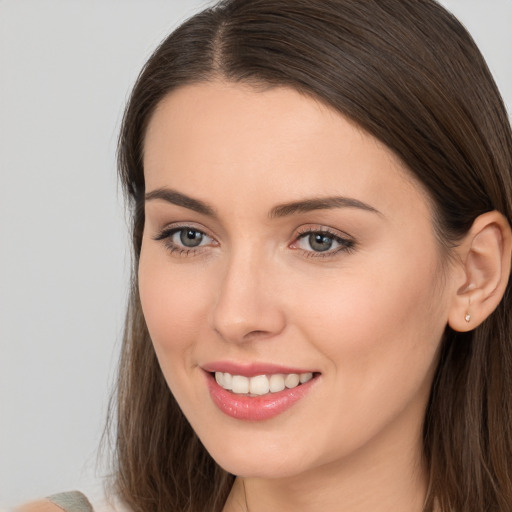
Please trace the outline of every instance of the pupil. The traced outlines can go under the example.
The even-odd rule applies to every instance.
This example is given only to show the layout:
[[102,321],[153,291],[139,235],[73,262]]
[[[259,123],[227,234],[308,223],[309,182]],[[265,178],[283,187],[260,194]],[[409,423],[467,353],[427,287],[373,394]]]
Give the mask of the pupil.
[[184,246],[189,247],[195,247],[199,246],[202,241],[203,236],[201,232],[193,230],[183,230],[180,234],[180,239]]
[[311,247],[316,251],[322,252],[331,249],[333,241],[331,237],[321,234],[311,234],[309,238],[309,242]]

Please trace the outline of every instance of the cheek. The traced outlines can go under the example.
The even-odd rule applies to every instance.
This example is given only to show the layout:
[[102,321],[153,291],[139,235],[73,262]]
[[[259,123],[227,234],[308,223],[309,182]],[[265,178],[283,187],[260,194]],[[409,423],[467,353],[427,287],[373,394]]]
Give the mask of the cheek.
[[181,272],[176,266],[170,264],[167,257],[149,249],[142,249],[139,267],[139,293],[144,317],[159,360],[166,365],[184,361],[175,357],[168,359],[160,356],[167,354],[186,354],[194,340],[197,339],[199,331],[203,328],[206,308],[208,285],[205,280],[197,275],[192,276],[188,273]]
[[[336,279],[319,284],[305,286],[309,293],[295,296],[300,314],[296,321],[304,333],[329,360],[334,373],[343,383],[342,388],[358,394],[367,390],[368,395],[381,396],[381,390],[401,389],[397,382],[417,387],[428,377],[445,325],[445,302],[439,288],[435,257],[414,258],[414,253],[406,253],[410,257],[401,259],[400,254],[391,254],[368,266],[361,264],[358,268],[340,272]],[[311,290],[317,290],[312,297]]]
[[323,440],[328,446],[332,437],[343,431],[343,439],[339,443],[340,450],[352,450],[372,439],[388,424],[402,425],[402,434],[420,429],[435,367],[437,351],[444,328],[442,317],[442,300],[435,285],[436,272],[430,264],[421,265],[395,259],[396,271],[391,272],[394,266],[384,261],[362,272],[358,271],[341,273],[335,281],[307,289],[317,291],[314,295],[297,296],[297,303],[303,303],[295,322],[302,330],[302,338],[308,339],[325,358],[325,402],[330,404],[331,414],[324,417],[325,429],[331,434]]

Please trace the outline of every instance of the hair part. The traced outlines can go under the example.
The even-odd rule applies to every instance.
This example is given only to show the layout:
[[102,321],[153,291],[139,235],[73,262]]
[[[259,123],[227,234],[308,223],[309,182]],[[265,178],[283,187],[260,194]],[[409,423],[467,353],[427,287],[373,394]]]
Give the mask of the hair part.
[[[178,87],[217,79],[261,87],[288,86],[319,100],[342,114],[392,149],[431,197],[438,239],[448,254],[480,214],[496,209],[512,220],[512,136],[504,104],[483,58],[469,34],[454,17],[432,0],[226,0],[192,17],[171,34],[152,55],[139,76],[124,115],[118,150],[119,172],[132,214],[133,282],[125,330],[118,381],[115,477],[117,492],[135,512],[180,512],[221,511],[234,479],[211,459],[181,412],[162,375],[147,331],[138,296],[137,270],[144,225],[144,138],[149,121],[162,99]],[[512,360],[510,294],[509,287],[498,309],[475,331],[463,334],[446,329],[424,425],[424,450],[431,477],[426,510],[431,510],[436,499],[443,512],[452,510],[501,512],[512,510],[512,417]]]

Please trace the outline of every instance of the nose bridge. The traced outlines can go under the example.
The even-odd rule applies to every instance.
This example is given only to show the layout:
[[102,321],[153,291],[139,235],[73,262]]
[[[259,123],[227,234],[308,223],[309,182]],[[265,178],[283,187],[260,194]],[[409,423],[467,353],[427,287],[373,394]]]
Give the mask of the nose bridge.
[[279,333],[284,327],[285,321],[283,312],[276,293],[274,265],[273,258],[255,244],[245,243],[232,250],[226,260],[212,313],[212,322],[214,330],[226,341],[237,342],[243,342],[256,337],[270,337]]

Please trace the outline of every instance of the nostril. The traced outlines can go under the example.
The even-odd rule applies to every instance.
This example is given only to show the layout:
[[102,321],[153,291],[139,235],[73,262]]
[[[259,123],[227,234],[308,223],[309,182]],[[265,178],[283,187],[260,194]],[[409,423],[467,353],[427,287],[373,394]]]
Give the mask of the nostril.
[[251,340],[266,337],[270,335],[271,335],[271,333],[267,331],[261,330],[254,330],[244,335],[244,340]]

